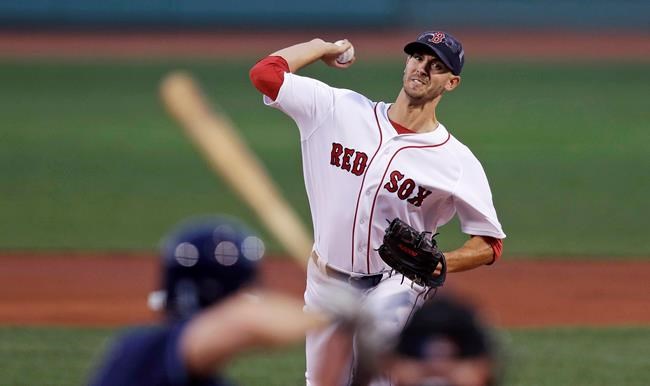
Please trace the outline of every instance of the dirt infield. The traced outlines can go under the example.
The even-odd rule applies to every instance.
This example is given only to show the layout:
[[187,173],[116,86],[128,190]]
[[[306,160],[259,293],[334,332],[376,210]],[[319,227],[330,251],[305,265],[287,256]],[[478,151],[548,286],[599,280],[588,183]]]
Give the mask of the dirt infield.
[[[0,31],[0,58],[51,58],[55,57],[76,58],[100,57],[114,58],[199,57],[226,59],[236,56],[263,56],[274,50],[318,36],[331,41],[345,37],[354,43],[358,59],[373,57],[398,57],[405,42],[414,39],[420,31],[391,30],[338,32],[328,31],[257,31],[253,32],[231,31],[177,32],[70,32],[52,31],[48,32],[10,31]],[[468,58],[566,60],[650,60],[650,36],[647,32],[577,31],[491,31],[453,31],[462,41]]]
[[[521,327],[559,325],[627,325],[650,324],[650,309],[647,305],[649,292],[647,283],[650,276],[650,262],[646,261],[516,261],[505,260],[493,266],[450,276],[442,292],[456,293],[471,300],[497,325],[505,327]],[[113,326],[154,322],[156,316],[146,308],[146,297],[157,285],[157,260],[151,256],[142,255],[78,254],[3,254],[0,258],[0,325],[90,325]],[[300,297],[304,289],[304,274],[298,266],[290,261],[270,257],[262,266],[262,285]]]

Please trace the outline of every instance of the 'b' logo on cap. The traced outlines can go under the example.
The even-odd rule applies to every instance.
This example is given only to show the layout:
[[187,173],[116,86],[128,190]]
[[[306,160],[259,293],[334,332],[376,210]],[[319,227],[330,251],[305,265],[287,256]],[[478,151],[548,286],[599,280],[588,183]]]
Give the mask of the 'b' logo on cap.
[[445,38],[445,34],[441,32],[435,32],[429,40],[431,42],[435,44],[438,44],[442,42]]

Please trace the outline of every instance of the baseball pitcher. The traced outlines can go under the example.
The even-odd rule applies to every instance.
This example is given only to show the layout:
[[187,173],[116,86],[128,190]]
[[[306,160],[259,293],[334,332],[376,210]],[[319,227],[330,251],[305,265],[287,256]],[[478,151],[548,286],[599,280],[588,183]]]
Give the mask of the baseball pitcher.
[[[460,42],[447,32],[432,31],[423,33],[403,47],[406,57],[401,89],[392,103],[375,102],[354,91],[332,87],[318,80],[295,74],[302,68],[318,60],[336,69],[346,69],[355,62],[351,43],[346,40],[333,43],[315,39],[279,50],[257,62],[250,72],[251,83],[264,95],[264,103],[282,111],[295,121],[300,135],[305,184],[311,210],[315,240],[308,267],[305,297],[306,309],[321,309],[328,300],[324,288],[327,278],[337,279],[363,290],[376,311],[380,329],[390,335],[396,336],[418,306],[431,294],[430,290],[443,284],[446,273],[463,271],[491,264],[501,255],[504,233],[496,214],[488,181],[479,160],[438,119],[436,109],[443,96],[460,86],[464,52]],[[331,328],[308,334],[306,344],[306,384],[315,384],[313,377],[319,368],[326,365],[323,351],[335,329]],[[460,219],[461,230],[470,237],[460,248],[442,253],[433,236],[437,229],[456,216]],[[354,376],[346,374],[341,384],[350,383]]]

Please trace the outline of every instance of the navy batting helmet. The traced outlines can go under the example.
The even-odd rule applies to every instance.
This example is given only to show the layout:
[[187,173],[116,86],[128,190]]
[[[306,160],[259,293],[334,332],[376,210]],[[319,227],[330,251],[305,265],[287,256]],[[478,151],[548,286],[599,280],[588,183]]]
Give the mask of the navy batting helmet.
[[169,316],[173,318],[187,318],[199,310],[219,301],[235,292],[243,286],[252,282],[256,275],[256,263],[264,254],[264,244],[257,236],[238,220],[222,216],[191,218],[179,224],[163,239],[161,248],[162,268],[162,283],[163,291],[158,291],[158,301],[150,299],[150,303],[158,303],[158,309],[162,305]]

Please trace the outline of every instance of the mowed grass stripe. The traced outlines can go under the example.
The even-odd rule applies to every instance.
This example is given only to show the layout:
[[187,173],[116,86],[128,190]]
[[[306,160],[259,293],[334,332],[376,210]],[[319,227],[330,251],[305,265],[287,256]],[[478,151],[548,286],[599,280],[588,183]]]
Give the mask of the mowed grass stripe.
[[[647,354],[647,343],[650,338],[650,327],[635,327],[583,328],[546,328],[501,330],[497,331],[504,358],[504,386],[544,385],[605,386],[613,385],[624,386],[647,385],[650,379],[647,369],[650,364]],[[113,338],[122,330],[83,328],[56,328],[0,327],[0,377],[2,384],[18,386],[39,384],[43,385],[70,386],[84,384],[98,364]],[[254,351],[238,357],[227,370],[228,375],[242,385],[253,386],[282,385],[299,385],[303,383],[304,352],[301,344],[276,351]]]

